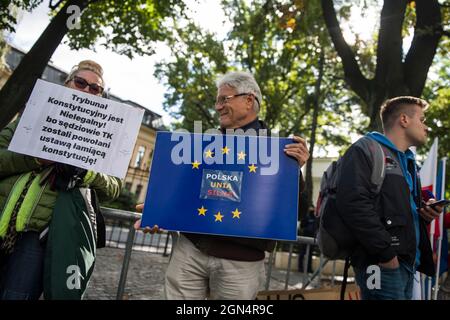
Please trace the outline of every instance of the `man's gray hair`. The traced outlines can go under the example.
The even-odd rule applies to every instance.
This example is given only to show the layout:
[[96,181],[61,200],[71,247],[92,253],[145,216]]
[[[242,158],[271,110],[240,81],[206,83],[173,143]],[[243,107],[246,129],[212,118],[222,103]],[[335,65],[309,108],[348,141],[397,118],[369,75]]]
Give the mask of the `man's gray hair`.
[[261,91],[255,79],[251,73],[247,72],[230,72],[217,79],[216,83],[217,89],[225,85],[234,88],[238,94],[243,93],[249,93],[253,94],[256,98],[254,100],[253,109],[258,113],[260,108],[260,104],[262,99]]

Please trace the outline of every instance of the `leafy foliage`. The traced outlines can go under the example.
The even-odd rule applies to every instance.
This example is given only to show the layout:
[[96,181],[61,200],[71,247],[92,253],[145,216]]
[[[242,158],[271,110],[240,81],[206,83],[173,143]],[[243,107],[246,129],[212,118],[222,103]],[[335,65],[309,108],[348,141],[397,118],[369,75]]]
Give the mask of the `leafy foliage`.
[[0,30],[5,30],[13,33],[16,23],[17,25],[16,10],[21,9],[26,10],[30,12],[38,6],[44,1],[42,0],[11,0],[7,1],[3,0],[0,3]]
[[449,105],[450,99],[450,62],[448,59],[448,54],[450,46],[450,41],[447,37],[442,42],[435,60],[436,60],[432,70],[432,76],[424,90],[423,97],[431,104],[426,112],[427,124],[430,129],[428,143],[423,147],[418,149],[418,153],[423,155],[427,154],[436,136],[439,140],[438,154],[439,158],[447,157],[446,174],[446,182],[447,198],[450,193],[450,159],[449,155],[450,145],[450,109]]
[[[49,6],[54,16],[47,27],[22,60],[0,91],[0,105],[2,109],[2,117],[0,117],[0,128],[2,128],[23,108],[31,92],[35,82],[42,74],[52,55],[64,37],[68,34],[68,44],[72,49],[88,48],[92,49],[99,44],[120,54],[127,55],[130,59],[136,54],[140,55],[153,53],[155,42],[164,39],[171,22],[184,15],[185,6],[183,0],[128,0],[121,1],[103,0],[60,0],[56,2],[49,0]],[[43,1],[29,1],[3,0],[1,4],[0,24],[10,31],[14,30],[15,15],[13,11],[6,10],[14,7],[29,10],[33,9]],[[75,18],[70,10],[74,5],[85,12],[81,15],[81,29],[72,28],[68,21]]]
[[83,12],[81,19],[81,30],[74,29],[68,32],[68,44],[73,49],[78,49],[85,48],[94,49],[94,46],[99,44],[118,53],[132,58],[134,54],[143,55],[154,53],[153,45],[155,41],[162,41],[165,37],[166,27],[168,23],[167,18],[174,18],[182,15],[184,7],[184,2],[177,0],[123,0],[119,1],[109,0],[104,0],[100,1],[93,1]]
[[[73,29],[69,31],[67,44],[73,49],[79,49],[83,48],[94,49],[94,45],[100,45],[131,58],[136,55],[154,54],[153,42],[165,39],[166,27],[170,26],[170,19],[174,19],[184,15],[185,3],[181,0],[124,0],[120,1],[106,0],[86,0],[87,6],[82,13],[80,21],[81,29]],[[17,22],[13,9],[22,9],[30,12],[43,2],[43,0],[10,0],[0,2],[0,29],[13,32]],[[55,4],[49,0],[49,6],[51,10],[51,15],[55,16],[67,2],[77,3],[73,1],[59,1]]]
[[328,134],[327,127],[338,127],[348,120],[348,111],[354,100],[345,88],[342,71],[336,67],[338,58],[331,48],[321,16],[321,10],[317,3],[298,1],[291,3],[280,1],[246,1],[230,0],[221,2],[226,16],[234,27],[224,39],[219,39],[217,35],[208,32],[191,22],[179,22],[167,42],[172,51],[172,56],[157,65],[155,74],[167,87],[164,106],[169,113],[179,121],[173,127],[183,127],[192,131],[195,120],[200,120],[209,127],[218,127],[218,122],[215,114],[214,105],[216,88],[215,81],[219,75],[232,70],[247,70],[253,73],[263,93],[263,101],[260,116],[283,137],[293,132],[309,138],[312,118],[313,99],[317,77],[319,56],[323,49],[326,54],[326,68],[319,113],[319,135],[327,137],[318,140],[319,145],[324,146],[330,143],[349,144],[350,138],[347,133],[339,132],[334,135]]
[[110,208],[114,208],[129,211],[136,211],[135,207],[137,203],[137,198],[135,194],[126,189],[123,189],[120,194],[118,198],[113,201],[109,201],[100,204]]

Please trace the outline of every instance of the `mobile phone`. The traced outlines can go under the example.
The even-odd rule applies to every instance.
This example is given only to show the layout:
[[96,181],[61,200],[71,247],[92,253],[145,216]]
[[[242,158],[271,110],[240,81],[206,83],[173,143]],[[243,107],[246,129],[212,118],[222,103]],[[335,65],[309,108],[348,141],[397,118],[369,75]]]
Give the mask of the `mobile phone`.
[[450,204],[450,200],[444,199],[437,201],[433,203],[427,205],[433,209],[435,208],[433,207],[440,206],[446,206]]

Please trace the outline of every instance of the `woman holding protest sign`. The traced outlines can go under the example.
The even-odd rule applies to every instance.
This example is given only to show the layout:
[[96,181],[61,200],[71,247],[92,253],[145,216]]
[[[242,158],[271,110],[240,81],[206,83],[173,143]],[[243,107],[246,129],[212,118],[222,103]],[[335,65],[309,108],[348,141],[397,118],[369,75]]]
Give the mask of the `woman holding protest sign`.
[[[7,149],[19,122],[20,117],[8,125],[0,133],[0,300],[21,299],[39,299],[43,291],[45,299],[81,299],[93,269],[95,258],[95,248],[104,246],[104,226],[95,195],[109,201],[118,197],[122,183],[120,179],[100,173],[64,164],[12,152]],[[101,65],[86,59],[74,67],[65,81],[66,87],[98,96],[102,96],[104,88],[103,71]]]

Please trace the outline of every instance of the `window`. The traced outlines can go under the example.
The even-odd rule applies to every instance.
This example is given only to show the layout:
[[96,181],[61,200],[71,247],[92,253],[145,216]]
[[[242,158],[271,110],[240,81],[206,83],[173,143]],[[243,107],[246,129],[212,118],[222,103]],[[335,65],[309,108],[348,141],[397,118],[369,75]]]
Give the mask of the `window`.
[[146,170],[150,168],[152,158],[153,152],[152,148],[149,153],[149,155],[145,164],[144,170]]
[[131,191],[131,186],[132,186],[131,182],[127,182],[126,181],[125,186],[124,188],[129,191]]
[[145,112],[144,117],[143,115],[143,120],[142,122],[147,125],[150,126],[151,126],[153,118],[150,113]]
[[143,146],[139,146],[138,151],[137,153],[135,162],[134,167],[136,167],[140,168],[142,166],[144,159],[145,152],[146,148]]
[[140,185],[137,185],[135,193],[136,197],[139,199],[141,191],[142,191],[143,186],[139,184]]

